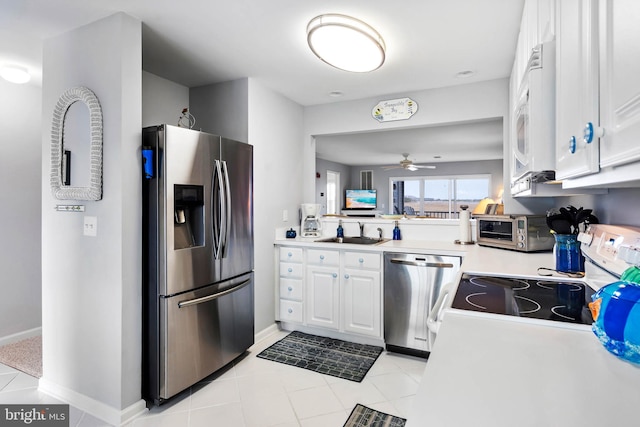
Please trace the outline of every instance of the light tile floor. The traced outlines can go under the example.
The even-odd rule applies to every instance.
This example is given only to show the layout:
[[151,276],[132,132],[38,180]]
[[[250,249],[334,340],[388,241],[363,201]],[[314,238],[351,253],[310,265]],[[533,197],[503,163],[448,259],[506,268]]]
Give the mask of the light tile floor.
[[[359,403],[384,412],[406,418],[426,364],[426,360],[384,351],[360,384],[255,357],[260,351],[287,335],[287,331],[279,331],[252,346],[247,354],[232,365],[193,386],[159,407],[155,407],[129,423],[126,427],[209,427],[213,426],[252,427],[320,427],[343,426],[355,404]],[[38,382],[35,378],[0,364],[0,403],[62,403],[37,390]],[[105,423],[87,413],[72,407],[70,411],[70,427],[105,427]]]

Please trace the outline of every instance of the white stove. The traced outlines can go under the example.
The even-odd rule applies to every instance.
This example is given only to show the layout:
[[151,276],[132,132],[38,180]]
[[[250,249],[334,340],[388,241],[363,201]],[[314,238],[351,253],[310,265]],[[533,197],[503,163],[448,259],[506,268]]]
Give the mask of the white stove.
[[573,279],[568,277],[520,276],[464,272],[456,284],[443,288],[428,319],[428,328],[436,334],[446,311],[454,311],[465,315],[493,317],[497,319],[541,324],[556,327],[584,329],[590,329],[593,321],[588,305],[593,294],[604,285],[617,281],[625,270],[631,266],[640,264],[640,228],[596,224],[591,225],[587,231],[579,235],[582,251],[585,257],[585,276],[581,279]]

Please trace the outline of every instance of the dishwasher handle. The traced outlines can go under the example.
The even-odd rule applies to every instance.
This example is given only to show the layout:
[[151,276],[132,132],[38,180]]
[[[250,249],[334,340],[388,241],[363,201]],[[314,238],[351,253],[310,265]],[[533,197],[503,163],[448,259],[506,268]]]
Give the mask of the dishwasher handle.
[[452,286],[448,285],[443,287],[427,318],[427,326],[429,330],[435,334],[438,333],[441,322],[440,315],[444,308],[446,303],[450,297],[451,291]]
[[178,302],[178,307],[182,308],[203,303],[214,300],[234,292],[248,285],[251,281],[251,278],[233,287],[213,294],[202,297],[189,300],[183,301]]
[[394,258],[389,261],[394,264],[398,264],[414,266],[423,267],[446,268],[452,268],[455,266],[451,263],[437,262],[413,261],[395,258]]

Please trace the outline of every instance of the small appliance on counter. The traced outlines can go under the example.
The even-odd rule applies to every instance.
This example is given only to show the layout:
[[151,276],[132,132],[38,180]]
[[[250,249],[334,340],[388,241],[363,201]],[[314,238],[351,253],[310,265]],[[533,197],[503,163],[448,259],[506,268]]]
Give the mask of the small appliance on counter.
[[555,243],[554,239],[547,224],[545,215],[476,215],[478,235],[476,240],[479,245],[525,252],[551,251]]
[[320,237],[322,228],[320,220],[319,215],[321,208],[320,204],[314,204],[306,203],[301,205],[302,218],[301,221],[301,237]]

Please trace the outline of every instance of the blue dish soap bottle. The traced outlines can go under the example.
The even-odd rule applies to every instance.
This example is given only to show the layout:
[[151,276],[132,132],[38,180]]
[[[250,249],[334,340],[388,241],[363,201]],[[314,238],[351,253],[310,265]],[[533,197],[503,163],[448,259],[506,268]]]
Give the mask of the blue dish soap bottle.
[[341,238],[345,237],[344,236],[344,233],[342,224],[342,220],[339,220],[339,224],[338,225],[336,237]]
[[399,227],[398,221],[395,221],[395,226],[393,230],[393,240],[401,240],[401,235]]

